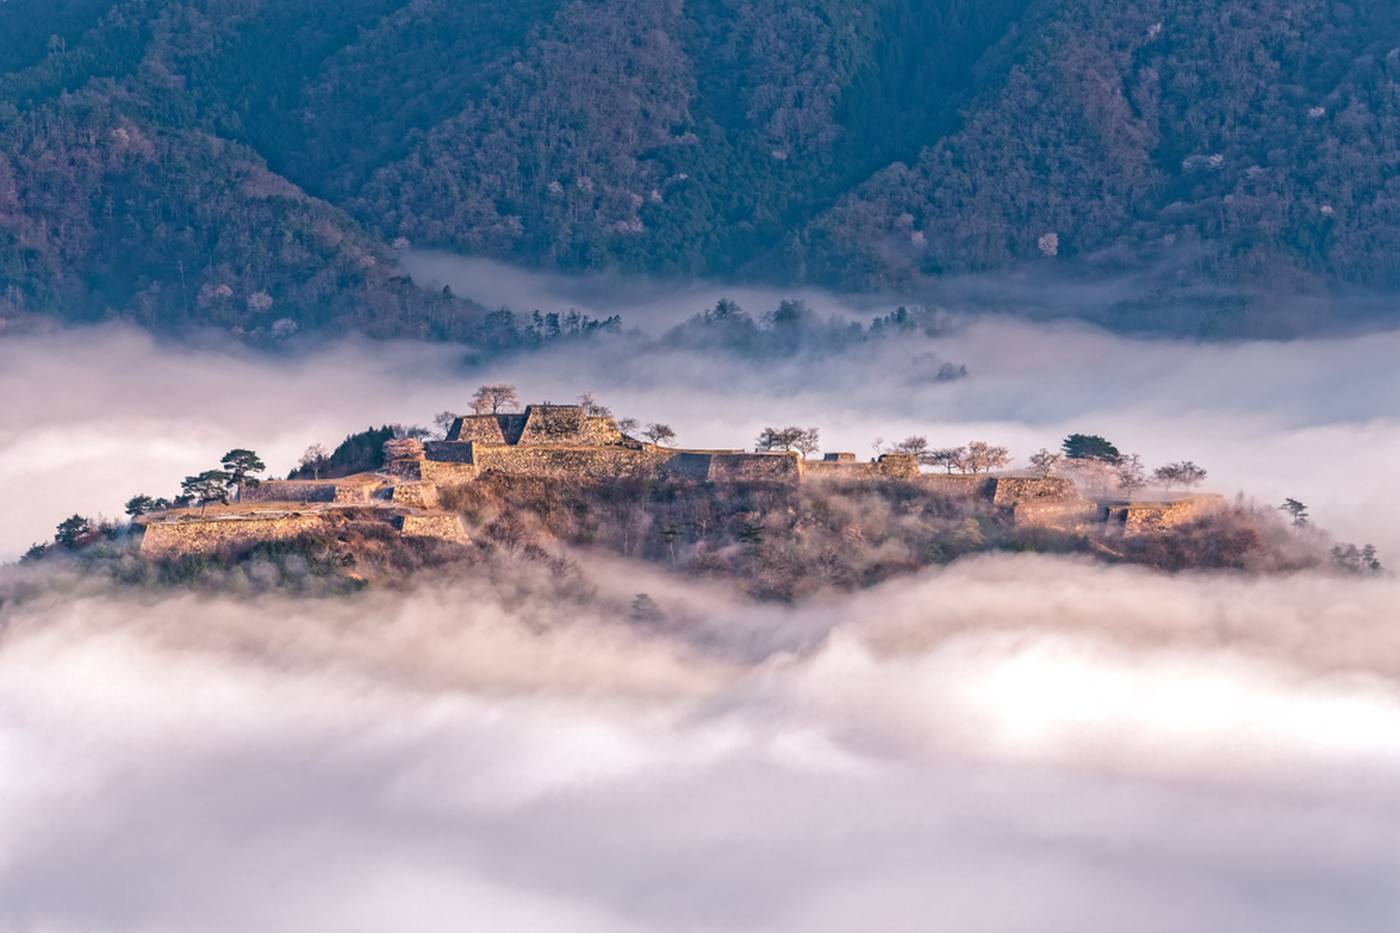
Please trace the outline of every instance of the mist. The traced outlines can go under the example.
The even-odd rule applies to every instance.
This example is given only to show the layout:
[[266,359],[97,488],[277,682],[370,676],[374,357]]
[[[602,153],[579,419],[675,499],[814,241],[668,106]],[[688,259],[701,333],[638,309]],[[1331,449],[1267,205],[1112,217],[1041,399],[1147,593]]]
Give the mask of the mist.
[[[528,560],[474,573],[425,573],[398,586],[335,599],[123,589],[43,563],[3,568],[0,585],[0,931],[298,930],[810,931],[955,929],[1013,933],[1127,929],[1173,933],[1394,931],[1400,917],[1400,583],[1392,576],[1175,574],[1034,555],[991,555],[791,606],[754,603],[731,581],[687,579],[616,557],[570,553],[588,587],[563,603]],[[945,329],[761,362],[620,334],[484,363],[466,347],[338,338],[267,354],[229,346],[169,344],[117,325],[0,338],[0,557],[14,557],[71,512],[114,516],[132,493],[164,494],[235,446],[255,448],[281,474],[312,441],[331,446],[351,431],[462,410],[479,383],[514,382],[524,400],[569,400],[588,390],[619,414],[671,423],[684,445],[746,446],[765,424],[818,425],[826,449],[871,454],[873,440],[921,433],[940,446],[981,438],[1009,445],[1018,460],[1074,431],[1100,433],[1153,464],[1190,457],[1210,470],[1207,488],[1272,504],[1292,495],[1337,536],[1400,552],[1387,480],[1400,458],[1400,333],[1210,344],[1125,337],[1082,324],[952,315]],[[654,333],[712,304],[713,294],[638,297],[626,323]],[[560,291],[557,280],[502,281],[501,302],[529,308],[524,287]],[[816,295],[819,313],[855,318],[872,309]],[[662,619],[637,622],[627,609],[639,591],[656,600]],[[966,365],[967,378],[937,381],[929,360]],[[739,300],[762,313],[777,297],[752,292]]]
[[[919,333],[857,344],[844,354],[799,354],[760,363],[710,350],[669,348],[627,335],[570,342],[495,362],[473,363],[464,349],[440,344],[330,339],[271,356],[235,348],[163,344],[132,328],[108,326],[0,339],[0,487],[9,490],[0,538],[0,559],[14,557],[73,512],[119,516],[121,505],[132,494],[173,495],[181,477],[210,467],[233,446],[256,449],[276,474],[288,470],[308,443],[333,444],[372,423],[428,423],[439,410],[463,411],[476,385],[511,381],[526,401],[569,401],[588,390],[617,414],[669,423],[685,446],[746,447],[767,424],[819,426],[824,448],[870,456],[874,440],[925,434],[936,447],[983,439],[1007,445],[1020,465],[1040,446],[1055,449],[1069,432],[1100,433],[1152,464],[1191,458],[1210,472],[1205,488],[1274,505],[1291,496],[1308,504],[1315,522],[1343,539],[1377,544],[1384,556],[1400,552],[1400,535],[1387,478],[1399,461],[1400,331],[1332,338],[1204,344],[1190,341],[1134,339],[1080,324],[955,317],[937,337]],[[934,378],[938,360],[967,366],[968,377],[949,382]],[[687,316],[705,306],[681,304]]]
[[[1384,931],[1400,919],[1400,651],[1394,579],[1173,577],[1070,560],[1001,556],[972,560],[810,607],[753,606],[718,588],[606,561],[587,567],[599,589],[589,606],[563,608],[480,579],[425,579],[412,589],[331,601],[117,592],[88,582],[0,611],[0,930],[497,929],[564,931],[959,929],[995,931]],[[687,624],[662,630],[630,624],[613,608],[639,585]]]

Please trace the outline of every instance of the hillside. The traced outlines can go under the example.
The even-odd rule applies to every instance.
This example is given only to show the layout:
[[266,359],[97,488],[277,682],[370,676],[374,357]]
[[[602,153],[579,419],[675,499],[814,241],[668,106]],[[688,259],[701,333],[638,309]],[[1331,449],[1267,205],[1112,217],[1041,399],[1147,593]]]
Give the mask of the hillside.
[[[164,0],[9,0],[0,6],[0,307],[82,321],[118,314],[161,328],[200,322],[253,333],[336,324],[378,333],[460,338],[480,332],[485,311],[462,299],[422,293],[403,277],[395,258],[406,247],[441,247],[545,267],[816,282],[843,289],[915,289],[929,277],[1013,270],[1088,276],[1143,274],[1146,285],[1112,310],[1114,323],[1234,334],[1324,325],[1331,297],[1400,285],[1393,257],[1400,242],[1400,9],[1386,2],[1087,0],[888,0],[856,5],[823,0],[532,0],[507,6],[475,0],[353,0],[349,3]],[[1205,311],[1176,316],[1161,311],[1198,294],[1229,286]],[[1306,311],[1276,309],[1270,294],[1316,297]]]
[[1308,523],[1306,505],[1289,499],[1291,525],[1275,509],[1188,491],[1208,474],[1190,461],[1164,465],[1148,477],[1139,457],[1122,455],[1104,438],[1075,434],[1064,439],[1064,456],[1039,450],[1029,471],[1008,471],[1008,449],[976,441],[957,449],[933,450],[917,437],[863,462],[850,452],[828,451],[819,460],[808,456],[819,445],[817,429],[767,429],[754,450],[676,448],[664,442],[675,433],[662,424],[639,428],[593,404],[530,404],[515,412],[511,386],[482,386],[477,413],[452,417],[442,437],[422,440],[423,432],[383,427],[349,437],[333,455],[314,447],[288,479],[260,479],[265,465],[252,450],[235,449],[224,456],[221,469],[190,475],[175,498],[135,495],[125,504],[131,523],[98,522],[76,513],[58,524],[53,543],[33,546],[24,561],[71,566],[130,585],[193,585],[244,590],[286,586],[304,593],[345,592],[369,585],[396,586],[431,568],[536,562],[553,565],[571,587],[574,561],[591,554],[654,563],[677,574],[730,580],[755,597],[793,601],[831,590],[855,590],[983,552],[1075,554],[1094,560],[1142,564],[1162,569],[1274,573],[1326,567],[1349,573],[1379,573],[1375,548],[1336,544]]

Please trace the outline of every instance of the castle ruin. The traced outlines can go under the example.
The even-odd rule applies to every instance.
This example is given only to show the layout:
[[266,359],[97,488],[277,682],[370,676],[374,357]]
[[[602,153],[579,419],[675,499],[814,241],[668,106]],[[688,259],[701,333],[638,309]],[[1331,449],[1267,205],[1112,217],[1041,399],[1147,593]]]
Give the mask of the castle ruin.
[[457,418],[443,440],[422,442],[408,437],[386,441],[383,466],[375,472],[318,480],[269,480],[245,490],[238,505],[214,511],[177,510],[144,517],[143,553],[165,554],[209,552],[229,545],[290,537],[340,522],[352,511],[374,515],[405,534],[466,543],[469,539],[459,517],[439,508],[438,488],[473,482],[485,474],[580,483],[632,478],[689,480],[697,483],[793,485],[831,480],[893,480],[925,483],[948,495],[986,499],[1018,523],[1071,526],[1095,523],[1129,534],[1165,527],[1201,514],[1219,497],[1194,497],[1192,502],[1098,504],[1083,498],[1069,479],[979,474],[923,474],[915,456],[890,452],[864,462],[851,453],[829,453],[819,460],[805,459],[798,452],[671,448],[624,435],[613,418],[578,405],[532,404],[519,413],[473,414]]

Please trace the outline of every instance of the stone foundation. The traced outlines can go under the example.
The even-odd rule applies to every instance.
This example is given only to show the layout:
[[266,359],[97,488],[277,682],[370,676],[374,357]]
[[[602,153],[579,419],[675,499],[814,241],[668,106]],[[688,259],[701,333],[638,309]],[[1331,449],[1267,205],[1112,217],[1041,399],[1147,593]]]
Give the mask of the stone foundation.
[[1200,494],[1173,500],[1141,502],[1115,502],[1106,504],[1101,508],[1100,516],[1110,529],[1116,529],[1126,536],[1130,536],[1168,529],[1200,518],[1224,507],[1224,498],[1217,494]]
[[184,517],[146,523],[140,546],[140,553],[150,556],[215,553],[229,547],[250,545],[264,541],[289,539],[327,527],[325,517],[317,513],[293,513],[216,516],[206,518]]
[[245,488],[240,501],[244,503],[287,502],[305,503],[322,502],[335,502],[345,504],[363,504],[371,501],[375,493],[385,485],[378,477],[362,474],[354,477],[338,478],[322,480],[267,480],[254,487]]
[[440,513],[423,515],[404,515],[398,523],[401,534],[407,537],[431,538],[462,543],[467,543],[469,539],[459,517],[453,514]]
[[819,460],[800,460],[801,471],[804,478],[873,479],[915,480],[920,476],[918,461],[914,456],[906,454],[885,454],[872,461],[857,461],[853,453],[830,454]]
[[437,509],[439,502],[437,488],[434,484],[419,482],[398,483],[392,487],[392,500],[395,505],[412,508],[427,509]]

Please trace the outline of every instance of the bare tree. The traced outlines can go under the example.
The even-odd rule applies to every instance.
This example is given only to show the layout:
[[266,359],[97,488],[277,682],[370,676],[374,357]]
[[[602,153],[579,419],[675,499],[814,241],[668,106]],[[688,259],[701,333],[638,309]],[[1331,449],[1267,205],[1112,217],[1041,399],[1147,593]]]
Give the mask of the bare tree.
[[630,435],[640,427],[640,423],[637,418],[627,417],[617,419],[616,424],[620,432],[625,435]]
[[1115,475],[1118,488],[1129,496],[1144,487],[1147,483],[1146,468],[1140,455],[1134,454],[1128,454],[1120,457],[1115,469]]
[[963,471],[966,452],[965,448],[957,448],[947,448],[931,449],[926,452],[922,461],[931,466],[943,466],[949,475],[956,468]]
[[300,459],[299,464],[302,470],[312,472],[313,478],[319,480],[319,472],[327,463],[329,456],[325,448],[320,444],[312,444],[305,450]]
[[1040,478],[1047,478],[1053,474],[1063,460],[1063,455],[1042,447],[1028,458],[1032,469]]
[[610,409],[602,405],[597,402],[593,393],[586,392],[579,396],[579,404],[585,415],[590,416],[600,416],[604,417],[612,415]]
[[910,436],[892,446],[889,450],[882,452],[906,454],[911,455],[921,462],[928,452],[928,442],[926,437],[920,436]]
[[515,387],[508,384],[481,385],[472,398],[473,411],[477,414],[494,414],[503,411],[513,410],[519,407],[519,400]]
[[786,450],[798,449],[798,444],[803,441],[804,429],[794,426],[783,428],[766,427],[762,430],[756,441],[756,449],[763,451]]
[[799,437],[793,444],[793,448],[801,452],[804,458],[809,456],[820,448],[819,431],[815,426],[801,430]]
[[673,429],[667,425],[660,423],[652,423],[647,426],[643,436],[659,446],[663,446],[670,443],[674,442],[676,435]]
[[450,432],[452,426],[460,416],[455,412],[445,410],[439,413],[434,417],[433,422],[443,437],[446,437]]
[[1181,461],[1168,464],[1155,470],[1153,474],[1154,479],[1169,490],[1178,486],[1187,490],[1202,482],[1207,475],[1207,471],[1190,461]]
[[966,471],[974,474],[981,473],[987,473],[994,469],[1007,465],[1010,461],[1009,451],[1006,447],[996,446],[980,441],[973,441],[967,445],[963,459],[963,464]]
[[1082,494],[1094,499],[1104,499],[1112,496],[1119,487],[1116,464],[1103,459],[1091,457],[1067,457],[1061,467],[1070,477]]

